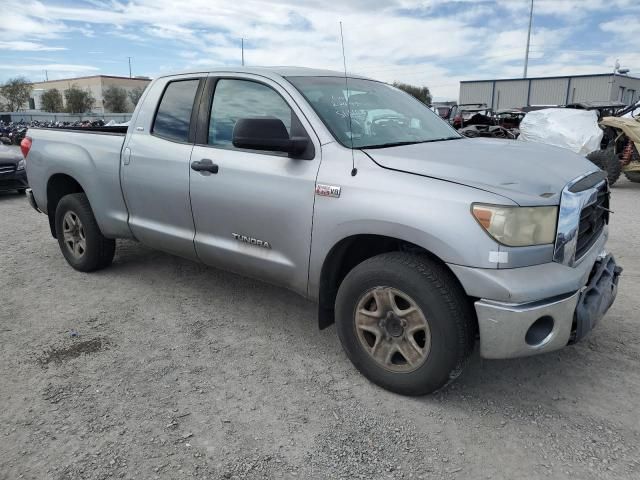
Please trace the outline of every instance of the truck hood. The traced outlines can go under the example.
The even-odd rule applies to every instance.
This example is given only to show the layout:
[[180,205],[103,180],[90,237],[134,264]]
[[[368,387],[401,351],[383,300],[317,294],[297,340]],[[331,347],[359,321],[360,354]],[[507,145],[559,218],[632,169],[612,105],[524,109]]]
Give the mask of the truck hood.
[[374,162],[384,168],[450,181],[487,191],[506,197],[521,205],[558,205],[561,192],[568,182],[589,172],[597,171],[597,167],[588,160],[568,150],[539,143],[485,138],[442,141],[377,149],[364,149]]

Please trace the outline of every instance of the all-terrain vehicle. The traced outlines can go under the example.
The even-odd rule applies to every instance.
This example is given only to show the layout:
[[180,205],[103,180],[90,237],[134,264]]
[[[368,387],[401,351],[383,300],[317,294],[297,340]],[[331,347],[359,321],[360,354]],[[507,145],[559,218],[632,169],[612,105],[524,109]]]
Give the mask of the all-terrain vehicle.
[[632,182],[640,182],[640,116],[622,116],[640,108],[640,102],[618,112],[616,116],[610,116],[602,118],[599,123],[604,132],[600,150],[591,153],[586,157],[607,173],[609,184],[613,185],[618,179],[622,173]]

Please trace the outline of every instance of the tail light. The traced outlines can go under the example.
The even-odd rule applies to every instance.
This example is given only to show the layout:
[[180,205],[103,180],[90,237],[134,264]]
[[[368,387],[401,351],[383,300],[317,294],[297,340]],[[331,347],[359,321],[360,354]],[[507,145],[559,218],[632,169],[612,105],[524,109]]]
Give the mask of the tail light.
[[24,158],[26,159],[32,145],[32,140],[29,136],[25,136],[22,140],[20,144],[20,148]]

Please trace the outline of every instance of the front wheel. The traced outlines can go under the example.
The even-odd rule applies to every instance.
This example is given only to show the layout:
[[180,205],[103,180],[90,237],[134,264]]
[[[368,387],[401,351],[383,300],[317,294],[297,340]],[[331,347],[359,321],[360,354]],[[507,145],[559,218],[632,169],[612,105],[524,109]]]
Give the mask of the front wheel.
[[358,265],[346,276],[339,289],[336,302],[336,321],[339,338],[348,356],[359,371],[371,381],[393,392],[409,395],[423,395],[440,389],[459,375],[473,347],[475,330],[474,317],[469,300],[453,275],[444,266],[421,255],[399,252],[393,252],[371,258]]
[[99,228],[86,195],[82,193],[65,195],[58,203],[55,214],[55,220],[56,234],[60,248],[66,260],[74,269],[84,272],[89,272],[104,268],[111,264],[115,251],[115,240],[104,237]]
[[609,148],[592,152],[587,155],[587,159],[588,159],[607,174],[608,182],[610,186],[613,186],[619,178],[622,172],[622,165],[612,146]]

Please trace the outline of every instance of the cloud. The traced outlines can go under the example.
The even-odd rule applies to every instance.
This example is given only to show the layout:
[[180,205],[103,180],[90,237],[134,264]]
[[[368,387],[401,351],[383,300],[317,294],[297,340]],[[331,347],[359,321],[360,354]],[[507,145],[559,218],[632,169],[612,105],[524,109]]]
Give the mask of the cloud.
[[36,42],[22,41],[0,41],[0,50],[25,51],[57,51],[68,50],[64,47],[49,46],[41,43]]
[[[148,60],[147,72],[152,75],[165,71],[197,66],[236,65],[240,62],[240,38],[245,38],[245,60],[248,65],[297,65],[342,70],[342,57],[338,24],[343,21],[348,70],[388,81],[402,81],[430,86],[436,97],[457,98],[460,80],[467,79],[521,75],[525,47],[529,0],[353,0],[331,3],[321,0],[193,0],[186,2],[171,0],[86,0],[82,3],[29,0],[4,0],[3,19],[0,23],[0,41],[32,46],[33,50],[54,51],[59,48],[51,42],[71,38],[81,45],[85,37],[97,36],[129,45],[126,55],[133,55],[138,63]],[[587,73],[609,71],[609,57],[615,52],[620,53],[621,63],[638,62],[635,46],[639,27],[628,19],[640,11],[639,0],[535,0],[535,14],[529,70],[531,74]],[[73,57],[75,47],[69,46],[70,50],[51,64],[90,63],[99,59]]]

